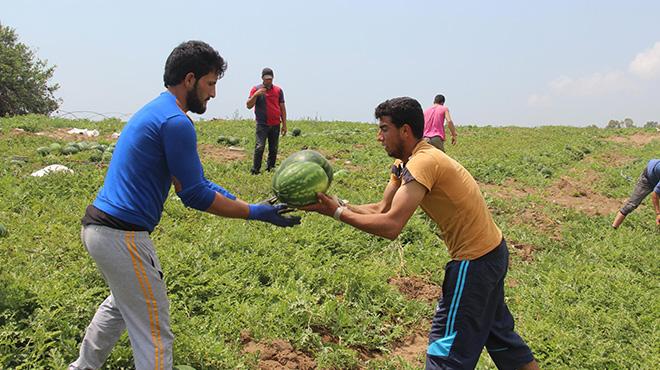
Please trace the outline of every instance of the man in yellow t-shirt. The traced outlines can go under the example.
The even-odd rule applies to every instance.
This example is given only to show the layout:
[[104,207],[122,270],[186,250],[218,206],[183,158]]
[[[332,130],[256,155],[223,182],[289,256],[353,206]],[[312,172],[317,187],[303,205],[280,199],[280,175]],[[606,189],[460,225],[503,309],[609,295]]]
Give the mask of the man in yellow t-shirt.
[[330,216],[366,232],[394,240],[419,206],[435,221],[440,229],[452,260],[446,265],[442,296],[439,300],[429,336],[426,360],[426,369],[471,369],[475,367],[484,346],[499,369],[539,369],[531,351],[514,329],[514,320],[504,300],[504,280],[508,267],[508,250],[501,231],[494,222],[476,182],[467,170],[456,161],[423,140],[424,117],[421,105],[412,98],[402,97],[388,100],[378,105],[374,113],[379,122],[378,138],[388,155],[396,159],[392,168],[392,174],[381,201],[377,203],[354,206],[341,205],[336,199],[319,193],[319,203],[303,208]]

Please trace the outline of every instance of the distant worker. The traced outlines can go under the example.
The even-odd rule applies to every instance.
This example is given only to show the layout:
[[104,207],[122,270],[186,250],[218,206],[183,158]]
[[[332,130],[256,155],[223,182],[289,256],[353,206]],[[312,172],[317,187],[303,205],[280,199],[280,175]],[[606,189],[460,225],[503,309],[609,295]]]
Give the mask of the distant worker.
[[452,145],[457,144],[457,133],[448,108],[444,106],[445,98],[443,95],[439,94],[435,96],[433,105],[424,111],[424,140],[444,152],[444,143],[446,139],[444,124],[446,120],[452,136]]
[[651,159],[643,170],[639,177],[635,187],[630,197],[623,207],[620,210],[614,220],[612,226],[615,229],[619,227],[628,214],[637,208],[641,203],[645,197],[652,193],[652,202],[654,206],[656,217],[656,225],[660,225],[660,159]]
[[251,173],[256,175],[260,173],[262,162],[263,153],[265,148],[266,140],[268,141],[268,154],[266,171],[271,171],[275,168],[278,149],[279,135],[285,136],[287,132],[286,117],[286,110],[283,90],[280,87],[273,84],[273,78],[274,74],[272,68],[264,68],[261,75],[262,79],[262,83],[253,87],[250,92],[246,105],[248,109],[255,108],[256,128],[256,140]]

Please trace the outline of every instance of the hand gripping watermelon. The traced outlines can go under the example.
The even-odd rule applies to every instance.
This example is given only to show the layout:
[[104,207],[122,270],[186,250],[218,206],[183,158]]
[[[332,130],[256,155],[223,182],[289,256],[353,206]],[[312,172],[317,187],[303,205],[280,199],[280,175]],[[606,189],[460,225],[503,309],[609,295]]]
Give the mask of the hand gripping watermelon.
[[273,178],[272,188],[278,199],[290,206],[299,207],[315,203],[317,202],[317,193],[326,191],[330,185],[330,181],[325,171],[318,163],[303,161],[291,163],[285,167],[278,170]]

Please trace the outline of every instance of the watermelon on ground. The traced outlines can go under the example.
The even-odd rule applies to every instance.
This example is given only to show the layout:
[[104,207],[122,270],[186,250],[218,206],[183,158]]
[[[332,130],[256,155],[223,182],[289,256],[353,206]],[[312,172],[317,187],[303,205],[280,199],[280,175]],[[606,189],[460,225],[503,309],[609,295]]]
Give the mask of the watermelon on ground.
[[48,147],[40,147],[36,149],[38,150],[37,151],[40,155],[45,156],[49,154],[50,152],[50,148]]
[[76,146],[67,146],[61,149],[61,153],[66,155],[75,154],[79,152],[80,151],[78,147]]
[[238,138],[234,137],[229,137],[227,141],[229,145],[237,145],[241,142],[240,141]]
[[292,154],[283,161],[279,167],[278,172],[282,170],[288,166],[293,163],[300,162],[312,162],[316,163],[321,166],[324,170],[329,180],[329,185],[333,179],[333,171],[331,166],[329,162],[323,155],[316,151],[307,149]]
[[56,152],[56,151],[60,151],[62,147],[61,144],[57,143],[51,143],[49,147],[51,151]]
[[8,231],[6,227],[2,224],[0,224],[0,237],[6,237],[8,235]]
[[301,133],[301,129],[297,128],[294,128],[292,131],[292,136],[296,137],[300,135]]
[[317,202],[317,193],[326,191],[330,185],[330,181],[325,171],[319,164],[310,161],[294,162],[276,172],[272,182],[272,189],[279,200],[291,206],[299,207],[315,203]]

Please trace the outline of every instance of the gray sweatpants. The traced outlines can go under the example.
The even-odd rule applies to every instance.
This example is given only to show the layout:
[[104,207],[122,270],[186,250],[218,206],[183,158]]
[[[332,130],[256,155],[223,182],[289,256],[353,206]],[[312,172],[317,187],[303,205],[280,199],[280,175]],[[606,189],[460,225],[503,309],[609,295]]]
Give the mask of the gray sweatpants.
[[152,243],[147,232],[129,232],[96,225],[90,225],[83,228],[81,235],[84,245],[102,273],[110,289],[111,293],[99,307],[87,329],[81,345],[79,358],[70,365],[69,369],[97,369],[101,367],[124,330],[127,329],[134,357],[136,370],[151,369],[172,369],[172,344],[174,338],[170,328],[169,303],[161,268]]
[[633,192],[628,200],[625,204],[620,211],[623,215],[627,215],[638,207],[646,196],[647,196],[653,191],[654,187],[649,181],[646,172],[646,167],[639,177]]

